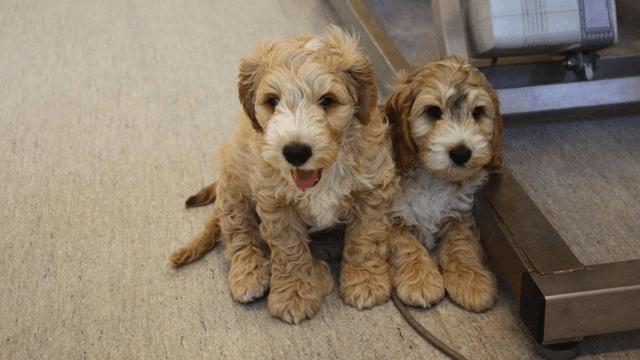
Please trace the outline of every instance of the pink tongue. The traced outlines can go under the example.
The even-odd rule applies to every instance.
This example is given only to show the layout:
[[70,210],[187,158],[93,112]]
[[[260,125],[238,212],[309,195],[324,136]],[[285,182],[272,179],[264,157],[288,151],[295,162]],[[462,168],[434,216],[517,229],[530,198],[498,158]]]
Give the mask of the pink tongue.
[[303,191],[305,191],[310,188],[314,186],[317,179],[317,171],[305,171],[296,169],[294,172],[294,180],[297,187]]

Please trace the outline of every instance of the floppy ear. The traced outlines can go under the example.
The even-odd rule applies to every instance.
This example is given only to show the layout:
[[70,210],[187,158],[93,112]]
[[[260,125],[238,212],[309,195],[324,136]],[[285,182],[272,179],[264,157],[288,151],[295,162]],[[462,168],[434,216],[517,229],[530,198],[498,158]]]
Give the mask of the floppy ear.
[[378,95],[373,66],[367,57],[361,53],[357,53],[353,65],[348,68],[347,72],[355,89],[356,99],[357,97],[356,111],[354,115],[362,125],[368,125],[372,113],[375,109],[378,101]]
[[385,102],[384,107],[384,112],[392,128],[393,155],[396,166],[396,170],[400,173],[411,167],[413,163],[417,160],[418,154],[417,146],[414,141],[411,134],[410,115],[410,111],[414,101],[411,88],[411,80],[405,77],[398,80],[402,83],[394,89],[394,91]]
[[[245,113],[250,120],[253,128],[259,132],[264,132],[255,115],[255,104],[256,90],[261,74],[261,59],[260,50],[259,50],[254,54],[248,56],[241,59],[238,81],[239,98]],[[257,44],[255,48],[259,48]]]
[[502,166],[503,162],[503,156],[501,143],[502,143],[501,139],[503,130],[503,125],[501,116],[500,111],[500,105],[499,100],[495,91],[492,91],[491,94],[492,100],[494,104],[494,110],[495,114],[494,118],[493,131],[491,143],[491,148],[493,156],[489,162],[485,167],[490,170],[495,171],[499,170]]
[[327,36],[326,41],[331,44],[329,46],[336,49],[330,52],[336,53],[336,50],[342,54],[342,62],[340,66],[347,76],[347,80],[349,91],[354,98],[356,107],[354,115],[363,125],[367,125],[373,112],[376,108],[378,100],[378,94],[373,65],[371,63],[369,59],[358,46],[358,38],[354,35],[350,35],[338,26],[332,25],[325,29]]

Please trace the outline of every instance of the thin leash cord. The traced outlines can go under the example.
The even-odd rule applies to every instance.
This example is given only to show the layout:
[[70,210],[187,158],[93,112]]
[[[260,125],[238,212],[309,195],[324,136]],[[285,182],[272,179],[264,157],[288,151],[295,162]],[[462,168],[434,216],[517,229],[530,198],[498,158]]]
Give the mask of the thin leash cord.
[[420,335],[429,342],[441,351],[450,357],[455,360],[467,360],[465,358],[447,345],[442,342],[435,337],[427,330],[410,314],[405,306],[399,299],[394,289],[391,295],[394,303],[397,308],[402,315],[405,319],[416,331]]

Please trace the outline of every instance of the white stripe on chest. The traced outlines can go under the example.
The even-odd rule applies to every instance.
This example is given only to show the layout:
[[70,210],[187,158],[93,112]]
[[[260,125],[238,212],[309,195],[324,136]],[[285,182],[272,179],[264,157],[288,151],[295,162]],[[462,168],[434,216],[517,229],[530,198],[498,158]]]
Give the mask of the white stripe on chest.
[[310,232],[318,231],[329,228],[339,223],[344,215],[344,205],[356,187],[356,183],[359,179],[353,176],[348,162],[342,154],[340,154],[338,160],[331,168],[323,170],[322,178],[317,185],[307,191],[300,199],[300,207],[303,219],[310,227]]
[[471,184],[462,188],[457,184],[445,181],[424,171],[419,171],[416,177],[410,178],[403,178],[401,182],[401,195],[394,204],[392,216],[402,218],[405,224],[414,226],[419,230],[418,238],[429,250],[435,246],[435,236],[449,218],[459,218],[461,213],[472,211],[474,197],[473,193],[479,187]]

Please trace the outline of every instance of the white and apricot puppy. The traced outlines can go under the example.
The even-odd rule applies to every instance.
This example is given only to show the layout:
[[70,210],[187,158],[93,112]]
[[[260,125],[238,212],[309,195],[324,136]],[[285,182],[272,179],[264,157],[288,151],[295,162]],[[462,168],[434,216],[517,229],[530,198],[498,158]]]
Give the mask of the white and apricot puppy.
[[[495,277],[483,264],[483,253],[472,214],[474,194],[487,180],[491,171],[500,169],[503,161],[501,146],[502,125],[497,94],[483,74],[459,57],[447,57],[425,64],[409,75],[401,76],[392,94],[385,103],[385,113],[393,127],[394,158],[398,172],[401,176],[401,194],[393,209],[394,225],[390,256],[393,282],[400,299],[410,305],[427,307],[443,298],[446,290],[452,300],[469,310],[482,311],[492,307],[497,294]],[[441,241],[438,259],[442,274],[421,243],[429,250],[435,250],[437,240]]]
[[239,118],[240,125],[230,141],[220,147],[220,179],[188,200],[188,207],[215,202],[215,208],[203,231],[186,245],[170,255],[169,262],[176,267],[199,258],[220,239],[225,243],[227,256],[231,261],[229,285],[233,299],[246,303],[260,297],[269,289],[267,307],[272,315],[294,324],[313,317],[320,307],[321,299],[333,289],[333,282],[327,263],[313,257],[309,248],[309,233],[340,225],[347,228],[340,277],[340,292],[345,302],[360,309],[374,306],[388,300],[392,289],[386,251],[392,224],[390,214],[393,195],[397,193],[399,178],[395,175],[389,126],[383,119],[377,106],[377,94],[372,65],[358,47],[356,39],[336,27],[330,27],[323,36],[301,36],[293,39],[258,42],[255,53],[242,59],[239,78],[239,95],[244,111]]

